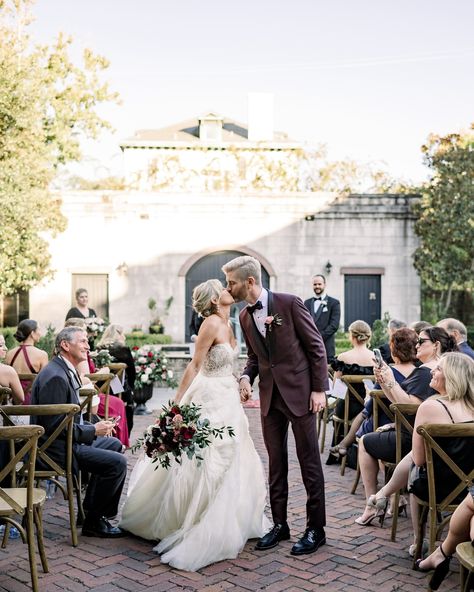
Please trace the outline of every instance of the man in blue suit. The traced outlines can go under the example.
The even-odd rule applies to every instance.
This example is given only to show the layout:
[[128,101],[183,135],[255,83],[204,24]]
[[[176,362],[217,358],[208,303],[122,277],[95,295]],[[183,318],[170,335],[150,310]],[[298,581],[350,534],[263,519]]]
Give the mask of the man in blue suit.
[[340,310],[340,302],[336,299],[331,297],[326,294],[326,279],[322,274],[313,276],[313,289],[316,296],[307,300],[303,303],[309,311],[323,339],[326,350],[327,360],[329,361],[335,357],[335,335],[339,327],[341,313]]
[[[126,460],[122,453],[122,443],[112,436],[114,423],[110,421],[100,421],[94,424],[83,423],[82,416],[79,412],[74,419],[73,444],[73,463],[75,471],[83,470],[91,474],[84,501],[86,516],[82,530],[82,535],[106,538],[113,538],[124,536],[124,531],[111,525],[108,520],[117,514],[120,497],[125,480],[127,469]],[[87,333],[79,327],[66,327],[56,336],[56,355],[38,375],[33,385],[31,405],[79,404],[78,390],[83,385],[76,369],[80,362],[87,360],[89,348]],[[46,429],[42,441],[46,440],[62,420],[62,416],[31,416],[31,424],[42,425]],[[58,437],[48,449],[49,455],[61,466],[66,467],[66,440]]]
[[474,351],[469,345],[467,341],[467,330],[465,325],[460,321],[456,319],[452,318],[447,318],[438,322],[437,326],[445,329],[455,340],[458,346],[460,352],[465,354],[474,359]]

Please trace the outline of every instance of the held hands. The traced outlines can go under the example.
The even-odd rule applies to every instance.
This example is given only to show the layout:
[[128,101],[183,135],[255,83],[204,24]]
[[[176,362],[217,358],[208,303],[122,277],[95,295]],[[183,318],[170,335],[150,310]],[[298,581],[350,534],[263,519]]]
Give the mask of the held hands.
[[239,382],[239,389],[240,399],[242,403],[246,402],[247,401],[251,398],[251,393],[252,391],[250,383],[247,378],[241,378]]
[[310,397],[310,403],[309,410],[314,414],[319,412],[323,410],[326,406],[326,396],[324,392],[318,392],[312,391]]
[[115,428],[115,423],[111,421],[102,420],[94,424],[95,430],[97,436],[103,436],[107,437],[113,435]]

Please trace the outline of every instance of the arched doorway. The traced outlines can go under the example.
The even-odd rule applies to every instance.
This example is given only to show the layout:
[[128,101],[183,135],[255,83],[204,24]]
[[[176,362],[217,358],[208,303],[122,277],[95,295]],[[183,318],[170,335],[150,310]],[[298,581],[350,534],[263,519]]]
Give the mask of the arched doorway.
[[[197,285],[212,278],[219,279],[225,286],[225,276],[221,269],[223,265],[232,259],[247,254],[239,251],[227,250],[211,253],[204,256],[193,264],[186,274],[185,284],[186,288],[185,293],[185,308],[186,312],[185,327],[185,341],[189,342],[190,339],[189,326],[192,314],[192,292]],[[240,331],[240,327],[238,321],[238,314],[246,303],[238,303],[232,309],[231,316],[234,327],[234,331],[239,342],[241,344]],[[269,272],[262,266],[262,283],[265,288],[269,289]]]

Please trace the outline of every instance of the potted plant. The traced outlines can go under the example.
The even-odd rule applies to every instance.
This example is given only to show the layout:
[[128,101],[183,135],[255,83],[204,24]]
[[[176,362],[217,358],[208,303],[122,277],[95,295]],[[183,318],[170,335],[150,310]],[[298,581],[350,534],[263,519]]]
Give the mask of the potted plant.
[[158,309],[158,305],[157,301],[153,298],[149,298],[148,302],[148,306],[150,313],[150,317],[149,334],[163,334],[164,330],[163,319],[167,317],[169,313],[169,310],[173,301],[174,297],[170,296],[165,302],[161,316]]

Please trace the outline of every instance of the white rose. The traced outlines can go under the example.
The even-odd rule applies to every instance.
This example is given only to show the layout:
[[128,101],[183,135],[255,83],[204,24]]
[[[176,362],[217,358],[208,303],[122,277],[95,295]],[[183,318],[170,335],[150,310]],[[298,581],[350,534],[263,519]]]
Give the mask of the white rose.
[[138,358],[138,362],[141,364],[145,364],[147,362],[147,358],[142,356]]
[[152,371],[153,370],[149,367],[147,367],[144,372],[146,373],[144,374],[150,374]]
[[148,377],[148,375],[147,374],[143,374],[140,379],[142,383],[147,383],[149,382]]

